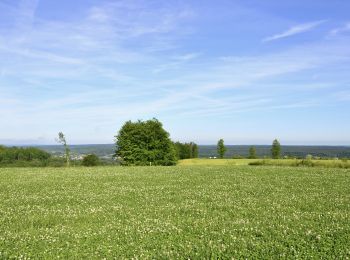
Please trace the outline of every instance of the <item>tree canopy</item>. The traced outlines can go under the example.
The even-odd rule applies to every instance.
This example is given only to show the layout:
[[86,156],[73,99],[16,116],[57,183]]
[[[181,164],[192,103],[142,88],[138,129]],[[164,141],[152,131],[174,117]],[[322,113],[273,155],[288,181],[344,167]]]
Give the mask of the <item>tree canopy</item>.
[[154,118],[155,119],[144,121],[140,120],[136,122],[128,121],[124,124],[116,137],[116,151],[115,156],[120,160],[122,165],[175,165],[177,161],[176,151],[174,145],[169,137],[169,133],[164,130],[161,122]]
[[50,154],[44,151],[34,147],[8,147],[0,146],[0,164],[11,164],[19,162],[45,161],[48,160],[51,156]]
[[223,158],[227,150],[227,149],[224,144],[224,140],[222,139],[221,138],[218,142],[217,147],[217,151],[219,158]]
[[275,139],[272,144],[271,153],[273,159],[277,159],[280,158],[281,154],[281,146],[278,140],[276,139]]
[[82,165],[85,166],[98,166],[100,163],[99,157],[97,155],[93,154],[89,154],[85,156],[84,157],[82,161]]
[[178,159],[183,159],[198,158],[198,146],[197,144],[192,142],[188,143],[175,142],[175,147],[178,157]]
[[247,158],[252,159],[253,159],[257,158],[256,151],[256,150],[255,146],[251,146],[249,149],[249,157]]

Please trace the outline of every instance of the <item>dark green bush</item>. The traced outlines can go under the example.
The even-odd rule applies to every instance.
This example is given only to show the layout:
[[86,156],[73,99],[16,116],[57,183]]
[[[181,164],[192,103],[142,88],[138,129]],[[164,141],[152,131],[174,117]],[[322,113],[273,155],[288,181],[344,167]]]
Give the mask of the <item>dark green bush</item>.
[[261,160],[257,161],[249,162],[248,165],[256,166],[265,165],[266,165],[266,161],[264,160]]
[[87,155],[83,158],[82,165],[85,166],[91,167],[92,166],[98,166],[100,163],[99,157],[98,157],[94,154],[91,154]]

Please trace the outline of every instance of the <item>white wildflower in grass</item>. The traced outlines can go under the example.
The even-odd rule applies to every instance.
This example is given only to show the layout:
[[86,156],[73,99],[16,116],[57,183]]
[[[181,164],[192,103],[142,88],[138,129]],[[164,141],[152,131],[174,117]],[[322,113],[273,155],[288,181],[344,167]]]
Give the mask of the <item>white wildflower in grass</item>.
[[0,259],[50,259],[54,258],[69,259],[186,259],[249,258],[268,259],[280,257],[287,258],[350,258],[350,170],[343,169],[275,167],[219,166],[187,167],[110,167],[57,169],[53,168],[0,168]]

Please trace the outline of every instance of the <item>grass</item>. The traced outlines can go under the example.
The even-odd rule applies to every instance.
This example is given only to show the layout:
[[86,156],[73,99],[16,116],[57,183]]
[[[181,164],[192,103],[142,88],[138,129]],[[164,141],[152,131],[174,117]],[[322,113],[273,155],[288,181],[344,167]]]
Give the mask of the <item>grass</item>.
[[193,159],[187,159],[179,160],[178,165],[179,166],[230,166],[234,165],[238,166],[249,165],[249,163],[254,162],[260,161],[262,159],[215,159],[199,158],[195,158]]
[[349,169],[350,167],[350,161],[346,160],[321,160],[301,159],[281,160],[277,160],[265,159],[264,160],[254,161],[250,162],[249,165],[262,166],[283,166],[304,167],[314,167],[333,168],[340,168]]
[[108,258],[242,258],[333,258],[344,259],[350,257],[350,173],[349,169],[302,168],[263,166],[250,167],[244,166],[190,166],[186,167],[109,167],[87,168],[0,168],[0,259],[17,258],[49,259],[54,258],[74,259],[79,258],[95,259]]
[[[227,159],[201,159],[203,158],[197,159],[184,159],[179,161],[178,164],[180,166],[191,166],[195,165],[204,166],[220,166],[237,165],[237,161],[239,160]],[[238,162],[240,162],[241,165],[243,161],[244,160]],[[248,164],[249,163],[245,164],[248,165]]]
[[278,166],[307,166],[312,167],[345,168],[350,168],[350,160],[321,160],[311,159],[313,160],[301,159],[214,159],[198,158],[193,159],[188,159],[180,160],[178,163],[179,166],[217,166],[219,165],[224,166],[235,165],[239,166],[246,165],[257,165]]

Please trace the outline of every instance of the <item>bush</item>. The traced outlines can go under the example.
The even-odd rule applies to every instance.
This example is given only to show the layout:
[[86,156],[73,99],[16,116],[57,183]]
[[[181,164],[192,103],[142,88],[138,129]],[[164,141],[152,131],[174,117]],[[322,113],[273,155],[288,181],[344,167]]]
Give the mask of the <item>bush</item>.
[[257,161],[249,162],[248,165],[255,166],[265,165],[266,164],[265,161],[261,160],[262,161]]
[[83,158],[82,165],[85,166],[89,167],[92,166],[98,166],[100,163],[100,161],[98,157],[94,154],[91,154],[87,155]]
[[169,137],[169,133],[164,130],[162,124],[156,119],[145,121],[141,121],[133,122],[129,121],[124,124],[116,137],[116,148],[117,148],[115,156],[120,161],[122,165],[165,165],[163,166],[171,165],[175,165],[177,161],[176,151],[174,145]]
[[57,157],[53,157],[49,159],[44,166],[49,167],[62,167],[66,166],[66,162],[65,158]]

